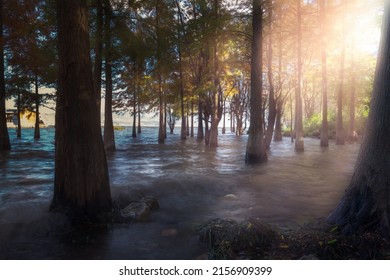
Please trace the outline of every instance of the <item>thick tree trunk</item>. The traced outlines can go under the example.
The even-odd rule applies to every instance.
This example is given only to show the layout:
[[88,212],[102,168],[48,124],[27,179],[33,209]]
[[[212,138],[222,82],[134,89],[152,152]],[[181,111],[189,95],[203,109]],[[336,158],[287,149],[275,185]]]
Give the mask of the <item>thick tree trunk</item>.
[[40,139],[40,113],[39,109],[40,105],[39,94],[39,90],[38,77],[36,74],[35,79],[35,97],[36,115],[35,124],[34,135],[34,139]]
[[275,93],[273,77],[272,61],[273,57],[272,44],[272,24],[273,16],[272,9],[273,9],[272,5],[272,1],[269,1],[269,22],[270,28],[268,38],[268,45],[267,70],[267,74],[269,85],[269,100],[268,98],[269,105],[269,109],[267,121],[267,127],[265,135],[265,141],[266,149],[269,149],[273,134],[275,125],[276,113],[276,108]]
[[3,0],[0,0],[0,57],[0,113],[0,151],[5,150],[10,150],[11,148],[8,131],[7,126],[6,114],[5,97],[5,90],[4,67],[4,54],[3,19]]
[[101,84],[102,78],[101,79],[102,70],[102,61],[103,39],[103,5],[102,0],[95,0],[96,10],[96,25],[95,46],[95,50],[94,73],[93,71],[94,79],[94,88],[96,96],[96,105],[98,109],[99,115],[99,123],[101,123]]
[[104,144],[106,150],[115,150],[115,139],[113,123],[112,106],[112,90],[113,86],[112,81],[112,67],[111,32],[111,18],[112,14],[110,1],[105,0],[105,74],[106,78],[105,89],[105,108],[104,117],[105,115],[104,124]]
[[88,25],[88,15],[86,1],[74,0],[61,1],[57,0],[58,18],[59,79],[57,99],[55,138],[55,175],[54,194],[50,209],[65,211],[77,218],[99,218],[101,214],[111,210],[111,200],[108,171],[106,157],[102,139],[96,103],[89,50]]
[[380,230],[386,238],[390,238],[390,228],[389,224],[390,208],[390,140],[390,102],[390,2],[385,0],[385,10],[382,29],[382,36],[377,63],[372,98],[370,105],[370,111],[365,130],[362,143],[352,179],[346,192],[340,203],[333,213],[329,216],[329,221],[338,225],[344,233],[352,233],[369,230]]
[[[219,70],[217,51],[218,53],[217,39],[218,33],[216,28],[214,36],[213,57],[214,66],[213,64],[213,84],[214,86],[212,92],[212,102],[211,122],[209,134],[209,140],[208,145],[212,148],[216,148],[218,145],[218,125],[220,121],[219,113],[220,107],[218,90],[219,84],[219,78],[218,74]],[[219,11],[219,0],[214,0],[214,7],[215,19],[218,20],[219,14],[218,9]]]
[[267,159],[266,147],[265,147],[262,122],[263,117],[262,114],[262,42],[262,13],[261,0],[253,0],[253,7],[252,22],[253,32],[252,49],[251,72],[251,83],[250,106],[250,124],[247,147],[246,149],[245,162],[248,164],[253,164],[265,162]]
[[304,143],[303,124],[302,101],[301,90],[302,92],[302,32],[302,27],[301,20],[302,22],[301,7],[301,0],[297,0],[297,12],[298,38],[297,61],[297,85],[295,95],[296,93],[295,100],[295,111],[296,109],[295,116],[295,152],[304,152]]
[[321,53],[322,75],[321,87],[322,95],[322,120],[320,140],[320,147],[328,147],[328,112],[327,81],[327,71],[326,50],[325,29],[326,23],[326,19],[325,0],[320,0],[320,21],[321,43]]

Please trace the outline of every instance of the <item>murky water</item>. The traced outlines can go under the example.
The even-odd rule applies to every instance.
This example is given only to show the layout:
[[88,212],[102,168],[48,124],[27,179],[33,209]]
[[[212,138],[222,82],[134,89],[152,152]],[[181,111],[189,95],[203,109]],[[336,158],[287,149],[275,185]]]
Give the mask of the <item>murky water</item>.
[[194,228],[199,224],[211,218],[227,218],[241,220],[254,216],[273,224],[288,227],[298,225],[315,218],[326,216],[335,206],[342,195],[351,176],[360,144],[348,144],[338,147],[331,142],[329,149],[321,149],[318,139],[305,139],[305,152],[300,154],[294,153],[294,146],[287,137],[282,143],[273,143],[268,163],[254,167],[244,165],[244,158],[247,136],[238,137],[232,134],[220,135],[218,150],[211,150],[191,139],[181,143],[179,135],[169,135],[165,145],[156,145],[157,129],[147,127],[139,137],[132,138],[130,129],[116,131],[117,151],[108,154],[112,195],[127,192],[137,192],[157,197],[162,208],[152,213],[150,222],[141,224],[115,225],[106,229],[66,238],[57,233],[67,228],[62,216],[47,212],[52,195],[54,160],[54,129],[42,129],[42,140],[33,141],[33,130],[23,130],[23,139],[17,139],[11,130],[12,151],[0,153],[0,258],[10,259],[193,259],[205,252],[207,247],[198,241]]

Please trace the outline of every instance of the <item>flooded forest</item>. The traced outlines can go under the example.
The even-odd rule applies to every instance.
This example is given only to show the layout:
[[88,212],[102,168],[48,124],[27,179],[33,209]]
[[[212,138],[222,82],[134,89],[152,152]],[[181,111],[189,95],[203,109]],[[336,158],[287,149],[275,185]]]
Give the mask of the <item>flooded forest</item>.
[[372,0],[241,0],[70,0],[64,1],[28,0],[0,1],[0,259],[150,259],[388,259],[390,255],[390,202],[389,198],[390,150],[390,16],[390,1]]

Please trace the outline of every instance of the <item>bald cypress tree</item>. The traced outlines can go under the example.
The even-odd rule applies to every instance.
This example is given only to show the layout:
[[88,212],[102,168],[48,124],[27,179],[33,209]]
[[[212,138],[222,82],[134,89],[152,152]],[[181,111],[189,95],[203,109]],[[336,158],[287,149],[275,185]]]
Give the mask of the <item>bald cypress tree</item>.
[[378,57],[369,116],[367,122],[362,144],[359,153],[353,176],[344,196],[341,200],[338,206],[329,217],[329,221],[339,226],[344,233],[351,233],[372,230],[380,230],[385,237],[390,238],[390,228],[389,224],[390,208],[390,106],[390,1],[385,1],[386,3],[382,29],[382,35]]
[[102,213],[111,210],[111,199],[107,164],[104,146],[102,139],[92,73],[89,49],[88,18],[86,0],[57,0],[58,26],[59,73],[58,84],[55,137],[56,144],[55,151],[55,178],[54,195],[51,205],[52,211],[57,209],[70,212],[70,214],[79,217],[96,218]]
[[11,149],[8,131],[6,121],[5,96],[5,90],[4,67],[4,50],[3,27],[3,2],[4,1],[0,0],[0,150],[7,150]]
[[250,125],[245,160],[247,164],[252,164],[264,162],[267,160],[267,156],[264,138],[262,119],[263,121],[262,112],[262,38],[262,13],[261,0],[253,0],[253,6],[252,23],[253,31],[252,50],[251,73],[250,111]]

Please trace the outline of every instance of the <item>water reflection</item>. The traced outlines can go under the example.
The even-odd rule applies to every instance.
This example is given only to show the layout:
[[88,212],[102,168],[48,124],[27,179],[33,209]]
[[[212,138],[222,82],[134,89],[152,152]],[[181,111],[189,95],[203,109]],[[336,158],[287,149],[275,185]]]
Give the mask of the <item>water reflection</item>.
[[132,138],[130,128],[116,132],[117,151],[108,154],[111,185],[113,196],[125,192],[138,192],[158,197],[161,209],[153,213],[151,222],[144,224],[118,225],[96,232],[73,234],[71,240],[64,240],[54,229],[65,227],[62,217],[47,213],[47,209],[52,195],[54,160],[54,129],[42,129],[42,140],[33,141],[33,130],[23,130],[23,139],[17,139],[11,134],[13,150],[0,154],[0,241],[0,258],[77,259],[192,259],[206,250],[194,234],[194,227],[208,219],[218,217],[240,220],[253,216],[259,217],[268,222],[285,226],[293,226],[314,218],[327,215],[339,200],[351,176],[359,145],[354,143],[336,147],[332,142],[328,149],[321,149],[318,139],[305,139],[305,153],[296,154],[289,139],[272,144],[268,163],[260,166],[245,166],[244,159],[247,136],[238,137],[232,134],[220,135],[218,150],[212,150],[190,138],[185,142],[180,141],[180,135],[169,135],[165,145],[157,145],[157,129],[146,129],[136,138]]

